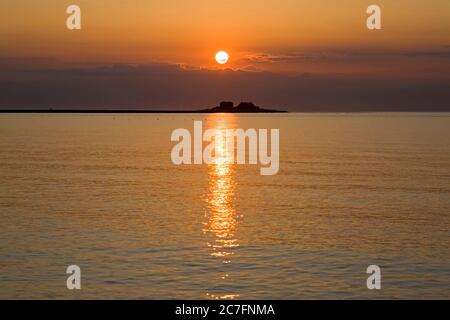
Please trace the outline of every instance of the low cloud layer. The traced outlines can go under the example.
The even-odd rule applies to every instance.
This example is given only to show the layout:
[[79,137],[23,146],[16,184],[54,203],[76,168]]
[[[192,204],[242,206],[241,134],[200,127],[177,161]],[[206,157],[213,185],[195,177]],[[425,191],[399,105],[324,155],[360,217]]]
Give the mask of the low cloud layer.
[[193,109],[214,106],[221,100],[252,101],[263,107],[286,109],[292,111],[450,111],[450,83],[441,80],[437,81],[401,80],[387,76],[365,75],[324,75],[306,74],[290,75],[256,71],[190,69],[175,65],[163,64],[135,65],[78,66],[64,67],[53,65],[51,59],[37,68],[23,62],[2,60],[0,64],[2,71],[0,78],[0,108],[123,108],[180,109]]

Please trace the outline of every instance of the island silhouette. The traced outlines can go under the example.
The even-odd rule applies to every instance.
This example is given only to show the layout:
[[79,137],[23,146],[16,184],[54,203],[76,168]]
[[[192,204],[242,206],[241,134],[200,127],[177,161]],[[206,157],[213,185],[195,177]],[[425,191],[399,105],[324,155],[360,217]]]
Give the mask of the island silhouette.
[[264,109],[258,106],[251,102],[242,102],[238,105],[234,107],[234,102],[228,101],[222,101],[219,106],[209,109],[200,110],[200,112],[211,113],[284,113],[288,111],[275,110],[273,109]]
[[162,110],[140,109],[59,109],[52,107],[45,109],[0,109],[0,113],[286,113],[289,111],[270,109],[265,109],[255,105],[253,102],[241,102],[236,107],[232,101],[223,101],[216,107],[197,110]]

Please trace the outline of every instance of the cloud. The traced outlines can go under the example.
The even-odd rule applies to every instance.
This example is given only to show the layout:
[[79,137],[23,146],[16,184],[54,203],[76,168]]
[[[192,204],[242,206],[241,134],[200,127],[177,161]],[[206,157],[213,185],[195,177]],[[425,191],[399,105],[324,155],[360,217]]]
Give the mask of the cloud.
[[415,51],[405,53],[404,55],[408,57],[430,57],[434,58],[449,59],[450,61],[450,48],[446,49],[448,50],[443,50]]
[[0,68],[4,71],[0,75],[0,108],[111,108],[191,109],[212,106],[223,100],[252,101],[264,107],[279,108],[298,111],[450,111],[450,83],[439,81],[424,81],[384,77],[373,75],[346,75],[330,74],[326,75],[306,74],[289,75],[251,70],[208,70],[168,64],[119,64],[88,66],[66,65],[52,65],[47,67],[31,68],[25,63],[6,68],[5,61],[0,61]]
[[375,60],[430,57],[445,59],[450,59],[450,46],[444,46],[440,48],[425,50],[397,50],[365,49],[351,49],[329,50],[321,50],[289,51],[282,53],[258,52],[244,52],[239,60],[240,63],[254,63],[258,64],[265,63],[273,64],[282,63],[326,62],[345,62],[350,63],[358,61],[363,61],[369,63]]
[[282,54],[260,53],[245,53],[240,60],[241,62],[254,63],[269,63],[290,62],[294,62],[305,61],[313,59],[317,59],[318,57],[317,55],[313,55],[300,52],[292,52],[290,53]]

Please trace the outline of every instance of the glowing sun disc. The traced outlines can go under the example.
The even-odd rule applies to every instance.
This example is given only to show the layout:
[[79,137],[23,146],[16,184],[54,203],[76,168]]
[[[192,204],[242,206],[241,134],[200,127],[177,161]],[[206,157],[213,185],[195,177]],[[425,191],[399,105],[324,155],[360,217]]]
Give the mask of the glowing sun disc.
[[217,62],[217,63],[222,64],[222,65],[227,63],[229,59],[229,56],[227,52],[223,51],[219,51],[218,53],[217,51],[215,58]]

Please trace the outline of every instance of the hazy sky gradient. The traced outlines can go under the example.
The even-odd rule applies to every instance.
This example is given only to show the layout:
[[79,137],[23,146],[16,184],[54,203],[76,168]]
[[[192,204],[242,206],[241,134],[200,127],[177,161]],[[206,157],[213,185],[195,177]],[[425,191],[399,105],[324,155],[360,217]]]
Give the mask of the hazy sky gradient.
[[[423,1],[419,0],[376,1],[354,0],[333,1],[289,0],[228,0],[223,2],[196,0],[176,0],[154,1],[147,0],[107,1],[2,0],[0,14],[0,66],[3,70],[0,80],[3,85],[14,90],[1,93],[0,106],[18,105],[16,98],[33,91],[50,104],[72,105],[64,99],[53,101],[48,75],[60,71],[60,83],[74,84],[72,74],[75,70],[90,70],[89,75],[83,73],[82,80],[87,83],[100,81],[100,75],[92,73],[119,64],[128,71],[130,63],[135,66],[124,80],[124,87],[131,91],[120,94],[125,97],[134,90],[128,84],[138,82],[136,68],[150,73],[143,76],[153,78],[147,88],[142,83],[139,105],[171,106],[180,104],[193,105],[211,104],[216,96],[208,98],[200,92],[189,91],[191,84],[180,82],[180,78],[205,73],[218,80],[219,84],[206,81],[202,84],[207,93],[212,85],[222,98],[244,97],[264,105],[283,98],[281,93],[269,99],[266,92],[275,79],[284,78],[283,83],[293,91],[284,103],[290,107],[309,101],[319,105],[331,103],[318,93],[317,98],[305,99],[295,92],[304,92],[297,87],[300,83],[307,87],[311,84],[306,79],[329,79],[326,85],[334,85],[333,79],[346,78],[349,82],[364,83],[373,87],[353,89],[366,92],[386,90],[384,83],[424,90],[424,97],[430,94],[429,87],[437,95],[450,84],[450,0]],[[369,31],[366,27],[366,6],[375,3],[381,5],[383,31]],[[82,10],[82,31],[68,31],[65,26],[67,15],[65,11],[69,4],[78,4]],[[116,93],[105,91],[82,94],[75,99],[82,105],[101,105],[94,96],[105,95],[106,106],[113,104]],[[213,55],[219,50],[227,50],[232,58],[226,67],[235,71],[220,72]],[[266,83],[261,82],[259,90],[235,86],[248,77],[258,82],[265,78]],[[159,83],[173,79],[173,84],[157,95],[164,95],[157,99],[150,93],[161,89]],[[441,106],[448,105],[447,95],[435,96],[435,102]],[[106,88],[116,81],[114,76],[103,78],[102,85]],[[408,99],[399,102],[397,98],[394,104],[408,105]],[[290,80],[302,78],[295,86]],[[36,105],[42,105],[43,101],[36,98]],[[335,104],[349,103],[347,98]],[[33,104],[32,97],[28,97],[27,103]]]

